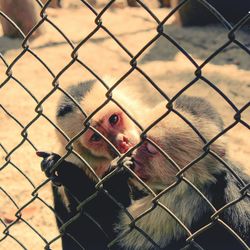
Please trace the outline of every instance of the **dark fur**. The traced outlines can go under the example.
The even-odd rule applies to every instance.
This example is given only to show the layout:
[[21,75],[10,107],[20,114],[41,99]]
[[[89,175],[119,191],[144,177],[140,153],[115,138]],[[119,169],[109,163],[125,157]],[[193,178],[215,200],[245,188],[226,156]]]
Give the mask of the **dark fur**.
[[[77,166],[64,160],[59,166],[57,170],[57,176],[54,182],[63,184],[69,203],[67,206],[62,199],[57,185],[53,185],[53,191],[55,210],[57,217],[57,224],[59,229],[76,215],[76,219],[62,230],[62,242],[64,250],[76,250],[84,248],[94,250],[105,250],[107,245],[114,237],[113,225],[117,221],[117,217],[122,207],[130,206],[129,189],[127,182],[129,177],[127,173],[121,171],[108,179],[98,191],[95,187],[96,183],[92,180]],[[42,169],[50,176],[49,172],[51,168],[61,157],[55,154],[49,154],[42,162]],[[77,208],[81,201],[93,196],[82,208]]]

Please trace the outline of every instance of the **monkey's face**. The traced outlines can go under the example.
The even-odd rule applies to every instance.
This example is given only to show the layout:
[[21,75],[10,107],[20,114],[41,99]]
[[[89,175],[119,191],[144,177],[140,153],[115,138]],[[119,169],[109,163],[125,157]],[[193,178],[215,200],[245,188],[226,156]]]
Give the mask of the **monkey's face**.
[[[148,133],[148,138],[152,140],[155,144],[159,146],[161,150],[160,150],[147,140],[135,151],[133,156],[134,160],[134,172],[154,190],[161,190],[178,180],[177,179],[176,174],[182,169],[194,161],[196,162],[184,171],[184,175],[198,186],[208,182],[215,182],[214,174],[219,172],[222,168],[218,161],[214,157],[209,154],[207,154],[198,161],[195,160],[204,154],[204,149],[205,144],[189,126],[183,125],[177,120],[169,119],[157,125],[153,130]],[[209,140],[213,137],[213,132],[216,132],[214,124],[210,124],[206,121],[203,123],[197,123],[197,128],[199,125],[201,133]],[[217,141],[211,145],[210,149],[222,158],[225,154],[224,143]]]
[[[154,190],[162,190],[175,181],[175,176],[178,171],[171,164],[164,156],[154,145],[147,141],[146,141],[133,153],[134,165],[133,170],[136,174],[142,180]],[[157,143],[163,150],[164,146],[160,142]],[[135,181],[131,181],[135,184],[136,186]]]
[[[127,116],[121,110],[116,107],[111,108],[105,108],[95,115],[92,120],[91,124],[101,135],[91,129],[87,130],[80,139],[81,144],[91,152],[95,156],[99,157],[103,157],[111,160],[117,156],[117,154],[113,147],[108,143],[111,142],[117,150],[121,153],[125,153],[140,140],[139,133],[133,122],[129,120]],[[108,141],[102,138],[103,135]]]

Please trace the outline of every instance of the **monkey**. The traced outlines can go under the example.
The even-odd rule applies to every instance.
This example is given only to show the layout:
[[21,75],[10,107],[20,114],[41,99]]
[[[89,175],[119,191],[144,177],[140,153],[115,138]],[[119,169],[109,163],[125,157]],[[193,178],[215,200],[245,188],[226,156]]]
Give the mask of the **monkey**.
[[[74,151],[81,156],[90,167],[89,167],[74,154],[70,154],[67,158],[67,166],[76,165],[80,174],[76,175],[68,173],[68,179],[72,182],[81,175],[80,182],[84,183],[84,190],[81,194],[81,202],[98,191],[94,188],[98,181],[97,177],[102,178],[108,170],[111,160],[115,158],[118,154],[123,154],[140,141],[139,131],[135,125],[118,106],[110,102],[91,118],[90,124],[95,130],[89,128],[73,142]],[[62,236],[63,249],[81,249],[79,245],[89,249],[104,249],[108,236],[113,235],[113,229],[112,222],[118,214],[119,206],[113,202],[101,191],[93,201],[89,203],[80,219],[70,225]],[[66,92],[72,97],[65,95],[61,97],[57,106],[56,115],[57,126],[63,131],[68,138],[72,139],[85,128],[84,122],[87,116],[91,114],[106,99],[105,94],[107,90],[95,81],[91,80],[71,86]],[[55,212],[59,229],[77,213],[76,209],[79,204],[69,192],[63,186],[52,185]],[[112,193],[114,198],[126,208],[130,203],[129,194],[129,188],[127,182],[127,178],[120,178],[122,174],[104,184],[104,188],[111,189],[114,187],[119,186],[116,194]],[[141,106],[136,101],[128,99],[128,94],[120,92],[114,97],[121,105],[128,106],[128,110],[132,112],[136,118],[138,110],[133,107]],[[47,176],[49,173],[45,169],[57,162],[59,158],[56,154],[51,155],[38,152],[37,155],[46,158],[41,165]],[[59,150],[60,156],[66,152],[65,147],[68,141],[58,132],[58,136],[61,147]],[[85,238],[81,225],[87,230]],[[108,139],[112,146],[101,137],[103,136]],[[106,207],[106,214],[102,211]],[[74,98],[75,102],[71,99]]]
[[[114,238],[113,249],[210,249],[231,250],[245,249],[250,244],[249,233],[249,220],[250,216],[249,203],[249,198],[247,194],[235,204],[224,209],[214,219],[210,218],[213,214],[227,204],[241,197],[240,190],[248,183],[250,178],[239,168],[229,162],[230,166],[241,180],[237,179],[233,173],[221,162],[217,158],[227,159],[225,140],[216,140],[207,148],[204,142],[190,126],[185,123],[176,113],[171,112],[167,117],[157,124],[147,133],[147,138],[132,154],[132,161],[131,171],[154,191],[154,195],[142,186],[133,175],[120,172],[108,179],[104,187],[106,191],[119,200],[120,195],[127,200],[121,205],[126,206],[130,216],[120,207],[109,218],[109,224],[112,232],[108,235]],[[223,122],[220,116],[208,102],[202,98],[185,96],[184,95],[177,98],[174,104],[174,109],[183,115],[197,128],[204,138],[208,142],[223,129]],[[88,182],[93,180],[74,163],[68,162],[64,160],[56,171],[59,182],[73,193],[82,202],[87,196]],[[131,201],[130,186],[143,190],[144,194],[141,198]],[[191,234],[204,227],[210,223],[212,224],[190,242],[185,241]],[[222,221],[245,241],[245,247],[224,227]],[[51,155],[43,155],[44,159],[43,169],[51,169]],[[130,228],[131,221],[139,216],[152,207],[151,211],[136,221],[135,226],[141,230]],[[100,213],[105,213],[108,202],[95,204],[101,206]],[[186,167],[195,159],[198,159],[194,164],[186,168],[182,175],[178,176],[178,172]],[[78,228],[83,238],[85,225],[81,224]],[[175,214],[179,221],[174,218],[164,209],[165,207]],[[155,144],[163,150],[171,160],[167,159],[158,149]],[[152,201],[157,194],[161,194],[155,205]],[[101,241],[100,249],[106,249],[106,242]],[[173,188],[163,192],[173,184]],[[209,152],[202,157],[204,150]],[[52,162],[56,161],[54,153],[53,158]],[[187,231],[179,222],[186,226]],[[98,249],[91,246],[88,249]],[[141,233],[143,230],[148,237]],[[121,191],[117,193],[118,186]],[[119,181],[115,181],[117,176]],[[202,194],[198,193],[198,189]]]
[[[134,165],[133,170],[138,177],[151,188],[154,192],[132,203],[127,209],[134,219],[155,205],[152,201],[156,195],[161,193],[154,209],[136,221],[135,225],[141,231],[134,229],[126,235],[132,220],[126,214],[121,213],[116,228],[118,235],[118,246],[124,249],[146,249],[185,249],[228,250],[250,249],[250,205],[249,194],[245,194],[242,199],[240,190],[250,183],[250,178],[239,168],[227,162],[241,180],[240,182],[214,155],[227,161],[226,142],[222,139],[216,140],[208,147],[210,152],[201,158],[183,172],[183,176],[178,176],[178,172],[187,166],[194,160],[199,158],[207,149],[204,142],[198,137],[196,132],[172,111],[168,116],[156,125],[147,135],[150,140],[146,140],[133,154]],[[213,107],[200,98],[183,96],[174,108],[181,113],[195,126],[208,142],[214,138],[223,128],[223,121]],[[192,234],[210,223],[212,224],[188,243],[186,239]],[[211,219],[213,214],[227,204],[240,198],[237,203],[224,209],[215,217]],[[246,244],[241,244],[225,227],[223,223],[232,229]],[[154,144],[158,146],[178,165],[177,169]],[[185,226],[187,230],[163,208],[163,206],[170,210]],[[204,196],[200,195],[186,180],[193,184]],[[147,239],[140,231],[149,236],[152,242]],[[134,185],[138,185],[134,179]],[[167,190],[170,185],[174,186]]]

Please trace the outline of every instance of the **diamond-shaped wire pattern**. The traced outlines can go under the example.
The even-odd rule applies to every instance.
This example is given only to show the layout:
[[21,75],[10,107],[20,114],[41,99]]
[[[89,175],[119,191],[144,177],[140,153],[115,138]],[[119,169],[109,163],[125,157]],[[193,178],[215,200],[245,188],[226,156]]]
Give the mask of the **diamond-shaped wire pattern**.
[[[46,225],[37,225],[25,217],[37,202],[42,207],[42,211],[46,210],[45,217],[50,213],[56,213],[46,191],[52,179],[39,178],[33,181],[33,177],[41,170],[37,166],[39,159],[33,162],[33,156],[26,162],[22,162],[22,156],[31,154],[44,147],[51,147],[52,151],[57,151],[53,147],[53,141],[49,135],[43,134],[42,125],[50,126],[51,131],[55,129],[67,140],[67,151],[60,161],[66,159],[71,153],[78,157],[93,173],[91,166],[74,150],[73,142],[89,129],[96,131],[91,125],[90,119],[110,102],[114,103],[122,109],[141,131],[141,142],[122,156],[116,149],[121,161],[146,140],[157,148],[167,160],[171,161],[166,153],[156,144],[147,137],[147,133],[151,130],[161,121],[173,113],[192,129],[203,142],[205,151],[181,170],[173,161],[172,163],[178,171],[175,182],[158,194],[154,193],[129,167],[123,167],[128,171],[153,195],[152,206],[135,219],[131,217],[131,230],[136,230],[146,237],[157,250],[158,244],[149,235],[135,224],[158,206],[167,212],[186,233],[188,243],[193,244],[199,249],[203,249],[195,242],[196,238],[217,223],[223,225],[239,242],[240,246],[249,249],[247,245],[236,232],[219,217],[224,210],[233,207],[243,199],[249,199],[249,183],[244,183],[230,165],[209,148],[215,142],[239,125],[249,130],[250,126],[245,117],[250,105],[249,101],[238,107],[225,91],[218,86],[206,71],[208,65],[219,58],[219,56],[232,48],[236,49],[250,60],[250,46],[239,38],[238,33],[250,19],[250,14],[246,12],[237,24],[232,25],[215,9],[206,0],[199,0],[206,8],[214,14],[223,27],[223,31],[226,35],[223,43],[219,44],[214,51],[202,60],[197,60],[182,43],[175,32],[170,32],[166,24],[184,4],[190,0],[183,1],[176,7],[167,13],[158,17],[157,12],[150,8],[143,1],[137,0],[137,4],[143,9],[145,22],[150,23],[149,30],[154,30],[154,35],[132,48],[130,42],[123,37],[106,19],[107,13],[117,4],[115,0],[109,1],[100,9],[95,9],[87,1],[81,0],[77,11],[82,11],[83,15],[88,15],[92,22],[85,30],[84,36],[78,35],[79,41],[71,41],[70,35],[66,34],[62,25],[58,25],[53,20],[53,13],[49,8],[50,0],[43,5],[41,1],[35,0],[36,4],[40,9],[40,19],[30,32],[26,36],[4,12],[0,10],[0,16],[10,23],[22,35],[21,49],[16,50],[13,58],[9,61],[4,53],[0,54],[0,66],[6,73],[1,72],[0,93],[1,98],[0,109],[0,117],[6,127],[6,134],[0,142],[0,150],[2,158],[0,168],[1,181],[8,177],[10,182],[16,179],[15,188],[8,188],[3,181],[0,185],[1,200],[0,221],[2,235],[0,235],[0,247],[11,244],[18,249],[31,249],[30,244],[23,240],[20,234],[15,235],[15,230],[20,230],[20,224],[24,225],[21,229],[23,234],[30,233],[46,249],[54,249],[54,243],[59,242],[62,235],[67,233],[67,227],[81,216],[83,207],[96,198],[97,192],[103,192],[102,185],[115,174],[115,170],[101,180],[96,174],[97,183],[96,192],[85,201],[80,202],[77,213],[52,237],[46,232]],[[78,103],[67,91],[64,84],[64,76],[72,73],[72,80],[77,72],[83,72],[83,78],[87,75],[95,79],[106,88],[106,100],[84,120],[85,127],[73,139],[69,139],[67,135],[54,123],[53,113],[47,112],[46,105],[53,103],[53,97],[59,94],[67,96],[81,109]],[[177,110],[173,107],[176,100],[195,86],[201,84],[218,96],[232,113],[232,119],[219,134],[215,135],[210,141],[206,141],[199,129]],[[208,155],[216,159],[239,181],[241,196],[217,210],[195,184],[185,177],[185,172]],[[178,52],[181,57],[193,70],[193,74],[188,82],[171,96],[167,92],[148,71],[143,58],[157,43],[165,43]],[[129,110],[117,101],[114,94],[122,86],[126,85],[127,81],[134,74],[143,81],[147,89],[154,89],[154,94],[166,102],[166,112],[145,128],[133,116]],[[161,197],[171,191],[179,182],[184,182],[201,197],[211,208],[213,212],[210,223],[192,233],[184,224],[181,219],[160,201]],[[119,68],[115,62],[109,62],[117,73],[117,77],[111,87],[105,80],[97,62],[101,59],[98,53],[92,55],[95,61],[89,61],[84,58],[86,50],[93,48],[88,47],[89,43],[100,43],[106,40],[112,41],[113,53],[120,53],[125,67]],[[63,62],[57,67],[53,66],[53,57],[43,55],[43,45],[30,41],[36,30],[46,25],[53,32],[57,34],[59,40],[53,44],[49,39],[47,44],[53,54],[53,47],[67,44],[68,60]],[[18,88],[19,94],[10,102],[18,107],[19,103],[28,98],[30,104],[23,115],[12,110],[11,105],[6,105],[6,100],[13,97],[2,98],[12,88]],[[36,64],[36,70],[44,71],[47,79],[30,79],[31,83],[26,82],[20,72],[32,70],[32,64]],[[35,85],[43,84],[43,80],[50,83],[44,87],[43,93],[37,93]],[[12,209],[14,218],[8,220],[3,211]],[[40,144],[38,134],[49,138],[47,144]],[[15,130],[19,134],[14,144],[8,143],[8,138],[14,137]],[[23,186],[29,197],[29,200],[22,201]],[[21,60],[26,60],[29,65],[25,68],[18,67]],[[120,205],[110,194],[105,193],[112,201]],[[22,164],[29,164],[29,170],[24,169]],[[34,218],[43,212],[34,211]],[[116,243],[117,239],[113,239],[109,246]],[[178,68],[173,70],[178,76]],[[127,214],[126,208],[120,207]],[[54,166],[56,170],[60,162]],[[23,179],[19,186],[19,178]],[[86,116],[84,110],[80,111]],[[75,236],[69,235],[73,240]],[[7,129],[8,126],[15,129]],[[146,90],[144,96],[148,95]]]

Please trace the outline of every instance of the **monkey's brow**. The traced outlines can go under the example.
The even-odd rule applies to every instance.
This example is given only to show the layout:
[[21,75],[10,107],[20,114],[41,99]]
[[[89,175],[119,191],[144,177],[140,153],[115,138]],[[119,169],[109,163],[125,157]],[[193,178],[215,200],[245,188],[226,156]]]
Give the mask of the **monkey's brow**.
[[101,120],[92,120],[91,123],[92,121],[92,126],[96,128],[97,126],[103,128],[104,130],[103,122],[104,124],[104,119],[99,119]]
[[[90,123],[91,127],[95,128],[96,130],[104,136],[103,133],[100,132],[98,128],[97,130],[97,127],[102,129],[102,131],[108,133],[107,129],[105,127],[104,125],[103,127],[104,119],[100,119],[102,120],[96,120],[98,121],[94,120],[89,121],[92,123]],[[96,132],[91,129],[92,128],[88,128],[90,129],[94,132]]]

